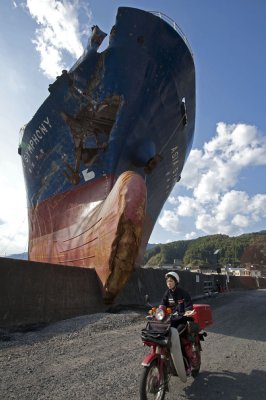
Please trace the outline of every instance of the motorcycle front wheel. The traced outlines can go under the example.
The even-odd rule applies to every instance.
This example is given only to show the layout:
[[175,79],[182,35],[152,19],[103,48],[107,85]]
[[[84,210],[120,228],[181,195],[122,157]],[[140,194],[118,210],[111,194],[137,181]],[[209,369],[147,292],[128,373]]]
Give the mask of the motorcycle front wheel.
[[145,366],[141,376],[140,389],[140,400],[163,400],[165,396],[167,385],[167,375],[164,367],[163,373],[160,373],[159,364],[159,360],[155,358],[149,366]]

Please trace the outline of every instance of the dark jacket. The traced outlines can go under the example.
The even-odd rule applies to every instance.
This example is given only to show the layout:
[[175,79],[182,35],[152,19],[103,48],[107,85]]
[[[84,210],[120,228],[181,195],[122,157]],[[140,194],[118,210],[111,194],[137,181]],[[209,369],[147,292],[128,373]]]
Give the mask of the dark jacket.
[[167,289],[163,296],[161,304],[167,307],[172,307],[176,306],[176,308],[179,314],[182,315],[185,311],[189,310],[193,310],[193,304],[190,296],[188,292],[180,287],[176,286],[174,290]]

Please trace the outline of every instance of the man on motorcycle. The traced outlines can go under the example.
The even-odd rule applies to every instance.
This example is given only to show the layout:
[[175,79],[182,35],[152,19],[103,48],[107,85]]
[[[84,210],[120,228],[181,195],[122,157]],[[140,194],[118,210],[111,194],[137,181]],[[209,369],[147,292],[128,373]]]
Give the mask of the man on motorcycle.
[[180,333],[185,327],[188,317],[183,315],[188,311],[193,311],[193,304],[189,293],[185,290],[179,287],[178,285],[180,281],[179,275],[175,272],[169,272],[165,275],[166,283],[168,288],[164,294],[162,299],[161,304],[167,307],[172,307],[176,312],[175,318],[172,321],[171,325],[177,328]]

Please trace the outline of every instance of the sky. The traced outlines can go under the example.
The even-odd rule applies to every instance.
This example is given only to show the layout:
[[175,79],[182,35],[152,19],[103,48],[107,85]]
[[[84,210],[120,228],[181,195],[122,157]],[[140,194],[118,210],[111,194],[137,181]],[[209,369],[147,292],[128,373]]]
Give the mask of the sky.
[[128,6],[153,11],[160,11],[175,21],[184,33],[193,51],[196,71],[196,120],[193,146],[181,176],[181,180],[174,188],[163,208],[150,238],[149,243],[163,243],[194,238],[218,233],[234,236],[266,229],[266,192],[265,188],[266,162],[266,0],[133,0],[129,1],[105,0],[5,0],[0,2],[0,183],[1,190],[0,203],[0,257],[27,251],[28,239],[27,204],[21,160],[17,152],[20,136],[20,128],[28,122],[48,95],[48,86],[63,69],[69,69],[81,54],[87,42],[91,26],[96,24],[109,35],[119,6]]

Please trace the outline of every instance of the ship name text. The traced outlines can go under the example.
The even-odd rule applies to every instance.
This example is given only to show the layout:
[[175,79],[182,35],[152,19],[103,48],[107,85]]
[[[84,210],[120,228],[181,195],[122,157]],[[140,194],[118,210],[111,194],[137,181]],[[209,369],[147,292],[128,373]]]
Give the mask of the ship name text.
[[39,126],[38,128],[32,136],[29,142],[26,146],[27,151],[26,149],[24,152],[23,156],[23,160],[28,163],[30,160],[30,155],[34,152],[36,147],[48,132],[48,129],[53,127],[52,126],[48,117],[46,117]]
[[177,179],[177,175],[179,167],[179,157],[178,146],[176,146],[171,149],[172,165],[172,177],[174,181],[175,183]]

